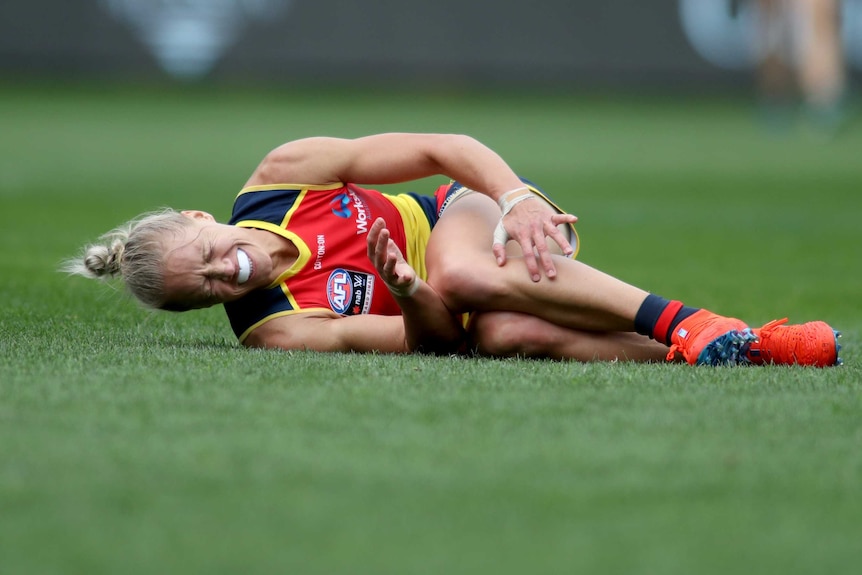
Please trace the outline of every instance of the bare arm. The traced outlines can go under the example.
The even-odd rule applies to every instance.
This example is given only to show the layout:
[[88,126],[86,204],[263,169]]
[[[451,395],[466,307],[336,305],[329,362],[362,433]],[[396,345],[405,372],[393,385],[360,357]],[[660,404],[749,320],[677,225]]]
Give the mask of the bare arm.
[[361,352],[406,353],[410,352],[405,340],[403,319],[399,316],[361,315],[343,317],[331,312],[322,311],[297,314],[275,318],[261,325],[249,334],[243,344],[250,347],[279,348],[289,350],[309,350],[325,352]]
[[[326,311],[302,313],[275,318],[254,329],[243,342],[244,346],[295,350],[309,350],[325,352],[351,352],[410,353],[416,351],[439,353],[451,353],[457,351],[463,340],[464,335],[460,325],[443,306],[438,294],[427,284],[422,281],[422,286],[405,302],[399,300],[404,316],[386,316],[369,314],[343,317]],[[445,333],[428,326],[441,324],[447,326]],[[410,326],[413,337],[408,339],[406,325]],[[441,309],[435,307],[435,302],[440,302]]]
[[[369,136],[352,140],[322,137],[303,139],[281,145],[267,155],[247,182],[247,186],[283,183],[322,184],[341,182],[378,185],[402,182],[437,175],[444,175],[488,196],[497,201],[506,193],[523,187],[523,183],[502,158],[492,150],[471,137],[462,135],[389,133]],[[556,271],[544,237],[549,236],[568,253],[573,249],[555,226],[561,223],[576,221],[574,216],[557,214],[539,202],[519,202],[503,220],[508,235],[521,245],[527,267],[534,281],[540,280],[536,252],[548,277],[555,277]],[[494,249],[499,265],[505,264],[505,251],[500,243]]]
[[[386,316],[369,314],[343,317],[326,311],[302,313],[275,318],[254,329],[243,342],[244,346],[296,350],[308,350],[324,352],[351,352],[410,353],[416,351],[439,353],[452,353],[458,350],[464,338],[464,331],[446,309],[437,309],[433,304],[441,299],[428,284],[422,281],[422,286],[405,302],[400,301],[404,316]],[[447,329],[444,333],[429,326],[445,324]],[[413,337],[408,339],[406,326],[410,326]]]
[[389,133],[353,139],[317,137],[289,142],[276,148],[267,155],[248,181],[247,186],[281,183],[325,184],[335,182],[379,185],[403,182],[441,174],[456,180],[495,199],[507,191],[522,186],[522,182],[500,156],[471,137],[462,135]]
[[451,353],[459,348],[465,337],[465,333],[459,316],[451,313],[436,290],[419,278],[415,271],[406,261],[398,247],[391,238],[382,218],[377,218],[369,230],[367,241],[368,255],[381,278],[395,298],[402,311],[406,345],[411,350],[438,353]]

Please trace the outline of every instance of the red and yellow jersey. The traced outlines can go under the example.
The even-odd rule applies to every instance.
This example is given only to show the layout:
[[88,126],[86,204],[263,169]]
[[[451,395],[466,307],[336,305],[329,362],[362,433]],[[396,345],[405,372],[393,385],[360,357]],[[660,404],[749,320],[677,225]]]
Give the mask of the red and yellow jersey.
[[[299,253],[297,260],[268,287],[250,293],[238,300],[224,304],[233,330],[241,343],[255,328],[272,319],[292,314],[325,310],[344,316],[361,314],[400,315],[401,310],[380,278],[367,256],[367,232],[376,218],[383,217],[393,240],[422,279],[426,279],[425,250],[433,227],[451,201],[470,190],[457,182],[439,186],[433,197],[413,194],[388,195],[377,191],[339,182],[325,185],[279,184],[247,187],[237,195],[229,223],[236,226],[266,230],[282,236],[294,243]],[[524,179],[528,187],[560,211],[536,186]],[[577,247],[577,235],[572,225],[571,242]]]
[[385,220],[391,236],[411,266],[425,279],[425,250],[432,226],[436,221],[439,201],[434,198],[405,194],[394,196],[350,184],[335,183],[328,185],[276,185],[254,186],[243,189],[236,198],[229,223],[236,226],[266,230],[281,235],[294,243],[300,253],[296,262],[265,289],[256,291],[225,305],[232,328],[241,342],[256,327],[274,318],[291,314],[320,310],[331,311],[344,316],[362,314],[400,315],[400,309],[367,257],[367,233],[374,220],[380,216]]

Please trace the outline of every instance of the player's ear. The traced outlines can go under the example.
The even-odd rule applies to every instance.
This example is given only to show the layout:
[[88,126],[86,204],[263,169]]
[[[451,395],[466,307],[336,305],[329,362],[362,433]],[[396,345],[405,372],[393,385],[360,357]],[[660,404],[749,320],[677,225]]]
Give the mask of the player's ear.
[[212,222],[216,221],[214,217],[209,213],[204,211],[196,210],[182,210],[181,214],[191,219],[207,221]]

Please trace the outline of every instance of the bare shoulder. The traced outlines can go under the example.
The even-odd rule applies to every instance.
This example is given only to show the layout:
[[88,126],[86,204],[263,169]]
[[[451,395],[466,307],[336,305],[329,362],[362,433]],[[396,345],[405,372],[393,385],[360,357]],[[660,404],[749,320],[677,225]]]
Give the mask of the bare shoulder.
[[437,134],[396,133],[392,132],[351,139],[327,137],[314,137],[292,141],[281,145],[268,153],[247,182],[246,186],[288,183],[315,184],[319,185],[340,182],[350,182],[364,184],[389,184],[417,179],[441,173],[441,158],[446,157],[448,151],[457,155],[469,147],[472,140],[465,136]]
[[267,153],[248,180],[246,186],[288,183],[309,184],[315,185],[332,183],[338,181],[338,167],[341,163],[340,158],[346,154],[349,149],[349,140],[326,137],[311,137],[284,143]]

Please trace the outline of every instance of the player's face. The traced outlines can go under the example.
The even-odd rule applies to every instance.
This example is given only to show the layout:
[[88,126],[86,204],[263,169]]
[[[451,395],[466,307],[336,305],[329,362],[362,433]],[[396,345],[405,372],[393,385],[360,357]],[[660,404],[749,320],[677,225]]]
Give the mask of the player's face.
[[253,290],[270,285],[273,268],[273,263],[265,245],[258,241],[260,232],[218,223],[209,217],[188,216],[191,222],[181,234],[167,240],[165,260],[165,294],[168,302],[194,308],[201,308],[235,300]]

